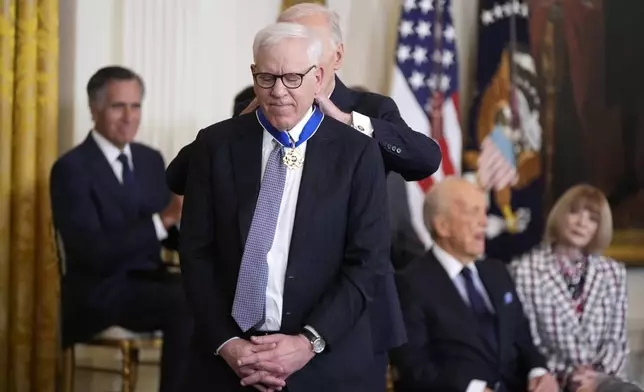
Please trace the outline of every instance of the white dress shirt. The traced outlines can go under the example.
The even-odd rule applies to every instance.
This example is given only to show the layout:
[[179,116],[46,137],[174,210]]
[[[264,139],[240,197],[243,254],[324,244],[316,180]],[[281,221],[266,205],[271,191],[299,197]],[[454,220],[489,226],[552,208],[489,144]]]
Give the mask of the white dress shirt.
[[[489,296],[480,278],[476,265],[473,262],[465,266],[453,256],[435,244],[432,246],[432,252],[447,273],[465,303],[469,306],[469,300],[466,289],[465,278],[461,275],[461,271],[465,268],[469,268],[472,273],[473,284],[478,292],[482,297],[488,310],[494,314],[495,310],[491,303]],[[466,392],[484,392],[487,387],[487,383],[481,380],[473,379],[468,385]],[[528,380],[543,376],[549,372],[543,368],[533,368],[528,375]]]
[[[268,280],[266,292],[265,322],[259,329],[265,331],[278,331],[281,327],[283,304],[284,285],[295,215],[303,169],[303,168],[287,169],[284,188],[282,197],[272,246],[267,255],[268,271]],[[268,159],[277,142],[268,131],[264,130],[263,133],[261,174],[263,178]],[[314,112],[310,109],[300,122],[293,127],[288,133],[293,140],[297,141],[306,123]],[[298,146],[297,150],[306,161],[306,151],[307,141]],[[220,345],[217,350],[216,355],[226,343],[239,337],[233,337]]]
[[[267,255],[268,271],[268,281],[266,293],[266,315],[265,324],[258,329],[268,331],[278,331],[281,327],[284,285],[289,252],[299,191],[302,175],[303,167],[291,169],[287,169],[285,183],[278,216],[273,244]],[[277,142],[269,132],[264,130],[263,134],[262,157],[262,165],[261,174],[263,178],[268,159]],[[310,108],[304,118],[288,132],[292,139],[297,141],[306,123],[313,113]],[[306,162],[306,141],[296,148]]]
[[[130,145],[126,144],[122,151],[114,145],[98,132],[95,130],[91,130],[91,135],[110,165],[118,181],[121,183],[123,182],[123,164],[117,159],[122,152],[127,158],[131,169],[134,173],[134,167]],[[167,238],[168,234],[158,213],[156,213],[152,215],[153,222],[158,239],[161,241]]]

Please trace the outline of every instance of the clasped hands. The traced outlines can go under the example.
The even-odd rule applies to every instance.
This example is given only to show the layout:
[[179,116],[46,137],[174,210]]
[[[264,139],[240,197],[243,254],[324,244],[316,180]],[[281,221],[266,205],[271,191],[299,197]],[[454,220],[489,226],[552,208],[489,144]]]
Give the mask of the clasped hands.
[[256,337],[252,337],[250,341],[243,339],[234,339],[225,344],[220,351],[220,355],[240,378],[242,386],[251,386],[260,391],[265,392],[281,391],[286,384],[286,379],[292,374],[304,367],[314,356],[310,342],[302,335],[291,335],[276,334]]

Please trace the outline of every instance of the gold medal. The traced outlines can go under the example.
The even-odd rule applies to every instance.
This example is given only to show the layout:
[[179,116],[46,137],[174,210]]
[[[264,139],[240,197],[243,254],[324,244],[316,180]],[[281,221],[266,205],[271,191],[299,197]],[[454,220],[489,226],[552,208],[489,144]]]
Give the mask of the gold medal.
[[291,148],[289,149],[285,149],[284,155],[282,159],[283,163],[290,169],[298,169],[302,167],[304,162],[304,158],[300,152],[295,148]]

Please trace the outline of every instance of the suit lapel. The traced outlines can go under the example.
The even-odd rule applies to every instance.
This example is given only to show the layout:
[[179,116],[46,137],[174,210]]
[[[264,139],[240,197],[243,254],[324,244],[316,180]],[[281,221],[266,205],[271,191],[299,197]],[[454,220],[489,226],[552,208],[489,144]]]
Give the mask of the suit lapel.
[[307,142],[302,176],[300,184],[289,253],[288,272],[294,264],[290,260],[304,261],[307,247],[308,232],[311,228],[311,222],[315,222],[315,206],[319,204],[318,199],[326,196],[319,187],[334,183],[329,177],[333,174],[329,169],[328,163],[340,158],[333,155],[339,150],[327,147],[335,140],[328,130],[330,124],[325,118],[316,132]]
[[93,180],[97,189],[100,194],[108,195],[118,203],[125,215],[136,213],[136,204],[133,200],[132,195],[128,191],[118,180],[110,164],[90,134],[83,143],[85,150],[85,156],[89,169],[93,174]]
[[347,113],[354,111],[355,106],[356,102],[353,91],[346,87],[340,79],[335,75],[335,86],[330,98],[331,101],[342,111]]
[[497,332],[497,340],[499,343],[499,353],[497,353],[501,363],[503,363],[503,357],[504,353],[508,352],[509,346],[512,342],[510,339],[515,335],[511,332],[512,325],[512,315],[509,307],[512,301],[516,300],[513,296],[511,292],[500,286],[495,276],[494,271],[490,271],[486,262],[477,262],[477,269],[482,282],[486,290],[495,311],[498,325]]
[[[584,309],[594,309],[596,301],[601,297],[600,293],[604,290],[600,290],[601,282],[599,278],[602,274],[598,271],[599,267],[597,261],[593,260],[593,256],[589,256],[587,273],[583,288],[582,298],[585,298]],[[592,325],[593,312],[584,311],[582,317],[581,325]],[[587,332],[585,329],[583,332]]]
[[429,250],[428,255],[429,260],[427,264],[431,271],[429,275],[432,281],[430,285],[435,287],[434,293],[439,293],[445,304],[450,307],[450,314],[455,314],[457,318],[459,327],[463,327],[464,329],[462,336],[469,341],[472,346],[478,347],[481,352],[485,354],[492,363],[497,363],[498,359],[483,342],[476,330],[477,321],[468,304],[466,303],[446,271],[434,255],[433,251]]
[[262,145],[263,137],[263,129],[259,123],[254,120],[255,116],[248,116],[249,124],[238,132],[231,143],[231,152],[234,177],[234,185],[237,193],[239,206],[239,226],[242,244],[245,244],[252,220],[261,184]]
[[544,249],[542,259],[541,272],[544,277],[542,281],[544,285],[543,289],[553,300],[553,306],[555,310],[554,318],[562,318],[566,321],[558,322],[557,325],[569,325],[572,331],[565,331],[573,336],[578,336],[581,331],[580,323],[572,303],[572,297],[560,272],[556,258],[550,247]]

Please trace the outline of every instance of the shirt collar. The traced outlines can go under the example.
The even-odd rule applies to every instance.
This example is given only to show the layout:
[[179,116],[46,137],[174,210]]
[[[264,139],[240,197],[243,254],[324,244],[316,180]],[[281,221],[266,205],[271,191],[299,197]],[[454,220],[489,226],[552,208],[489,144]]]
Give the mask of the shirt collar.
[[117,161],[118,157],[121,153],[125,154],[130,162],[132,161],[131,149],[129,143],[125,145],[122,151],[103,136],[97,131],[93,129],[91,132],[92,137],[110,164],[110,165]]
[[312,115],[313,111],[312,108],[309,108],[304,117],[292,128],[288,131],[288,134],[296,141],[298,141],[300,135],[305,125],[308,121]]
[[477,275],[478,273],[475,263],[470,263],[465,266],[453,256],[437,245],[435,243],[432,248],[432,251],[437,259],[446,271],[451,280],[454,280],[461,272],[465,268],[469,268],[473,273]]

